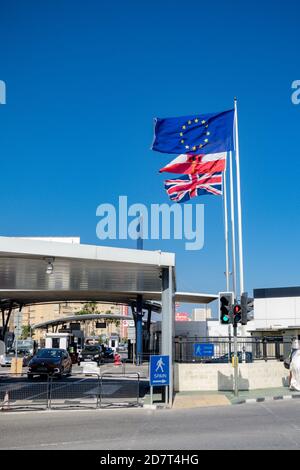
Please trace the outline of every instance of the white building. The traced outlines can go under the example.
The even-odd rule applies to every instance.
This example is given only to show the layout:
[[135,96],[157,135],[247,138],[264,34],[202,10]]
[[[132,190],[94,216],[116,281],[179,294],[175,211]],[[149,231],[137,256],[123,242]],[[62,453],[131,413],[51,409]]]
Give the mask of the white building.
[[254,289],[254,316],[255,330],[269,329],[276,330],[285,328],[298,327],[300,328],[300,287],[284,287],[282,288],[274,288]]
[[212,318],[212,313],[211,309],[206,306],[207,307],[201,308],[194,308],[192,314],[192,321],[205,321]]
[[[207,321],[207,336],[212,337],[225,337],[232,336],[233,334],[233,330],[232,326],[227,325],[223,324],[220,323],[219,319],[212,319]],[[250,331],[254,329],[254,321],[248,321],[247,326],[243,326],[239,324],[237,330],[238,336],[250,336],[252,332]]]

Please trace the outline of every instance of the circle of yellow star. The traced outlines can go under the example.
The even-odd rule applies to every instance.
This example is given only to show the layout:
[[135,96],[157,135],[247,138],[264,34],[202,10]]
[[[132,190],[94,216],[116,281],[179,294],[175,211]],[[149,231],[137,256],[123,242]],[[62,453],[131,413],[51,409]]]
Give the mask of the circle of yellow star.
[[202,124],[206,124],[204,123],[207,121],[203,120],[201,122]]
[[197,123],[198,123],[199,120],[197,118],[194,120],[196,124]]
[[196,150],[196,146],[195,146],[191,149],[195,151]]
[[182,145],[184,142],[183,138],[181,141]]
[[210,135],[210,132],[206,132],[206,135]]
[[189,126],[192,122],[190,119],[188,122]]
[[180,136],[183,136],[183,132],[180,132]]
[[184,125],[183,124],[182,129],[186,129],[186,126]]
[[204,142],[207,143],[208,141],[208,139],[205,139]]
[[187,145],[184,147],[187,149],[189,149],[189,146]]

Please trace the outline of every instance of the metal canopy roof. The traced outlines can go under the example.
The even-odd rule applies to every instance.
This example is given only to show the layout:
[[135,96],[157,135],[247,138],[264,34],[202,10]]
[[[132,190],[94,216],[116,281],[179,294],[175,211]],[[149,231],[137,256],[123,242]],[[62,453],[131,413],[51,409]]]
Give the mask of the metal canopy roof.
[[63,317],[36,324],[32,326],[32,329],[46,328],[48,326],[55,326],[61,324],[72,322],[83,322],[89,320],[103,320],[107,319],[122,320],[131,320],[134,318],[130,315],[126,316],[124,315],[110,314],[85,314],[81,315],[75,315]]
[[201,293],[181,292],[176,292],[175,295],[175,301],[178,302],[189,303],[193,303],[197,304],[198,303],[207,304],[217,299],[218,299],[218,295]]
[[[175,268],[175,254],[158,251],[150,251],[75,244],[6,237],[0,237],[0,300],[3,304],[7,301],[13,301],[25,304],[65,301],[94,301],[113,302],[129,304],[136,299],[136,294],[142,294],[145,301],[160,301],[162,292],[161,269],[165,267]],[[208,303],[216,299],[216,295],[185,293],[175,293],[175,301],[198,303]],[[47,264],[50,259],[53,265],[53,274],[46,274]]]
[[[27,303],[66,300],[103,300],[124,302],[138,293],[161,292],[161,280],[160,276],[162,267],[175,266],[175,254],[168,253],[144,251],[96,246],[69,244],[65,243],[0,237],[0,299],[8,298]],[[53,273],[47,275],[46,271],[49,258],[53,263]]]

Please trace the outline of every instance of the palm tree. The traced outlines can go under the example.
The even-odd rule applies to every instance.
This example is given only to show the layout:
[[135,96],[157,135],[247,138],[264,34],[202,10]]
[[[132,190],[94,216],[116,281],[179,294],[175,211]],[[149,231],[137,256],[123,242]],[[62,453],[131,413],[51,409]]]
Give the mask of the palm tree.
[[79,311],[75,312],[76,315],[95,314],[100,313],[98,310],[98,307],[97,302],[86,302]]

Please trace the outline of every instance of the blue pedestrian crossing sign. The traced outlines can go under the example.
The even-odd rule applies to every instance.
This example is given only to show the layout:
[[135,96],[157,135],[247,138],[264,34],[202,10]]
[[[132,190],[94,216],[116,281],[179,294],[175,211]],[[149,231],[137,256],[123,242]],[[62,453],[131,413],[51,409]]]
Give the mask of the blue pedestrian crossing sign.
[[197,357],[213,357],[214,355],[214,344],[210,343],[205,343],[207,344],[201,343],[195,343],[194,346],[194,356]]
[[161,355],[156,355],[154,356],[150,356],[150,386],[165,386],[169,385],[170,373],[170,365],[169,356]]

